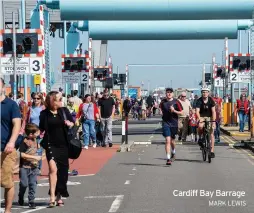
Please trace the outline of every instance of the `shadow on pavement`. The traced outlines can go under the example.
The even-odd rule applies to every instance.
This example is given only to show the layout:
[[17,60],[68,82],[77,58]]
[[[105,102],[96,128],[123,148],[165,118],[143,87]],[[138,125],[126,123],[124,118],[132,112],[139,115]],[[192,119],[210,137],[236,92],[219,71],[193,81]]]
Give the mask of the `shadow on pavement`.
[[142,163],[119,163],[122,165],[130,165],[143,166],[147,166],[162,167],[169,167],[167,165],[157,164]]
[[191,162],[198,163],[202,163],[205,161],[201,160],[196,160],[192,159],[194,160],[190,159],[181,159],[177,158],[176,160],[175,158],[175,161],[184,162]]
[[[204,161],[200,160],[196,160],[186,159],[181,159],[177,158],[173,161],[187,162],[192,162],[201,163]],[[166,161],[166,158],[154,158],[158,160],[162,160]]]

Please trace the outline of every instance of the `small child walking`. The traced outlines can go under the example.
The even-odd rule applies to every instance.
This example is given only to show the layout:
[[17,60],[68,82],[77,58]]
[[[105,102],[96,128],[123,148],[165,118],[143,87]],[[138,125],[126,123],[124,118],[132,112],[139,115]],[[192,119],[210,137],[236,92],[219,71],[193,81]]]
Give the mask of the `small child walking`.
[[197,119],[196,110],[194,109],[193,108],[190,114],[189,120],[189,124],[191,128],[191,141],[194,142],[194,136],[195,138],[195,142],[197,142]]
[[26,137],[20,146],[20,164],[19,179],[20,177],[18,200],[19,205],[23,206],[24,204],[24,195],[28,186],[29,189],[28,196],[29,207],[33,209],[37,208],[36,207],[34,200],[35,202],[35,197],[37,185],[37,178],[39,171],[38,167],[39,165],[39,161],[43,158],[37,154],[40,145],[37,142],[37,138],[39,137],[40,133],[39,127],[36,125],[31,123],[26,125],[25,130]]

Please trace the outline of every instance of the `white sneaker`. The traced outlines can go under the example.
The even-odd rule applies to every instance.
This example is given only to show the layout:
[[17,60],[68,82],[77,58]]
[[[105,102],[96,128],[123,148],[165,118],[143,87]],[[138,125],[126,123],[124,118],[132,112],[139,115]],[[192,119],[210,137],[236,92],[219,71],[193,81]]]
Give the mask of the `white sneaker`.
[[96,148],[97,144],[95,142],[93,145],[93,148]]
[[88,146],[84,146],[84,149],[88,150]]

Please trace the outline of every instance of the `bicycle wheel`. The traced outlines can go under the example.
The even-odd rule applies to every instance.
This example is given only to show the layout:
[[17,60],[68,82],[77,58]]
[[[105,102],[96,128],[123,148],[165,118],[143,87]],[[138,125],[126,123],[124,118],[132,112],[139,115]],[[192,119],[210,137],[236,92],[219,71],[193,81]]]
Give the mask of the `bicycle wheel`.
[[[204,147],[202,149],[202,153],[203,161],[206,161],[207,152],[206,151],[206,142],[202,144],[204,144]],[[202,137],[205,138],[206,140],[206,137]]]
[[203,147],[202,152],[203,161],[206,161],[206,149],[204,148]]
[[211,135],[207,134],[207,140],[206,138],[207,148],[208,162],[211,163],[211,149],[210,136]]

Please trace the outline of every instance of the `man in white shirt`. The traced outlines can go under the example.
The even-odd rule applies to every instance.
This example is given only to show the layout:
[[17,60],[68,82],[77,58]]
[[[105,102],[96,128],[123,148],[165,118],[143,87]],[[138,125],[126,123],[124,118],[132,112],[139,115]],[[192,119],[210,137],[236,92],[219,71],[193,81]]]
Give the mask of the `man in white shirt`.
[[83,101],[76,95],[78,95],[78,91],[76,90],[75,89],[73,93],[74,97],[73,95],[74,105],[79,106],[80,106],[81,103],[82,105]]
[[182,92],[179,100],[182,105],[183,109],[183,115],[179,116],[178,122],[178,133],[179,139],[178,137],[179,142],[181,139],[184,143],[185,142],[188,134],[189,118],[190,110],[192,109],[189,101],[185,92]]

